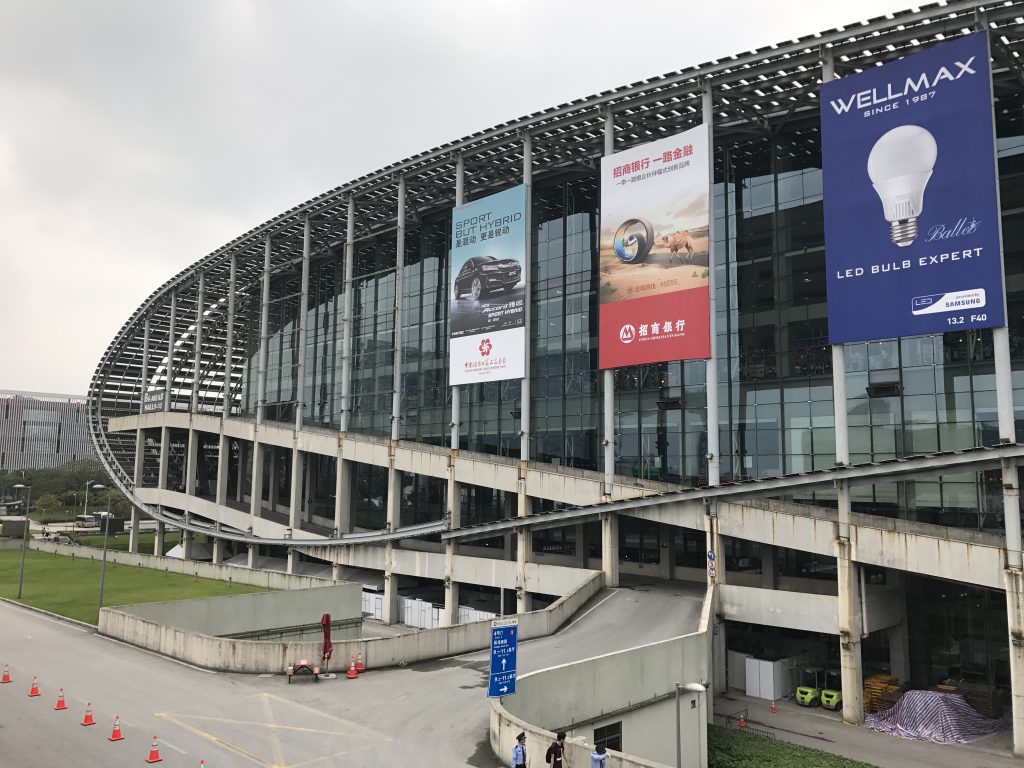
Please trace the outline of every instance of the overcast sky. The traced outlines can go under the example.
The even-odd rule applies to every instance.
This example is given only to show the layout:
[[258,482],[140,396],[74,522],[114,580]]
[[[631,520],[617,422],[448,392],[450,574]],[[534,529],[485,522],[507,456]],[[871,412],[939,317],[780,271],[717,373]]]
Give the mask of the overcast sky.
[[761,0],[332,0],[0,0],[0,389],[85,394],[102,352],[134,310],[163,282],[199,258],[285,209],[387,164],[521,115],[632,82],[907,7],[906,0],[860,0],[856,3],[805,0],[765,3]]

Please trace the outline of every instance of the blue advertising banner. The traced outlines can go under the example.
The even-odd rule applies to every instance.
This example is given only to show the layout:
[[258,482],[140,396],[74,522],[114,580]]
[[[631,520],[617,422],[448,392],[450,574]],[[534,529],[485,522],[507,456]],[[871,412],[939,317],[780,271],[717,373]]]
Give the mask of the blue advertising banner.
[[821,85],[821,121],[829,327],[831,344],[1004,325],[1004,306],[988,41],[985,33],[966,35],[897,61]]
[[525,223],[526,187],[521,185],[458,207],[453,211],[449,309],[450,327],[450,362],[449,381],[452,385],[523,378],[525,371],[526,338],[525,334],[526,290],[526,232]]

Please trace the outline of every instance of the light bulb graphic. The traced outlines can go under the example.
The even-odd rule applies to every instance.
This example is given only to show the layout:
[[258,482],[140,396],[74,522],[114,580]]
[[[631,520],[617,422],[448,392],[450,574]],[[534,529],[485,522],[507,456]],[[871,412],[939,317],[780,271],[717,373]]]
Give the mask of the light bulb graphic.
[[927,130],[917,125],[902,125],[888,131],[877,140],[870,153],[867,164],[868,174],[881,200],[885,219],[890,222],[890,238],[893,243],[901,247],[909,246],[916,238],[918,233],[917,218],[922,213],[924,190],[931,176],[937,157],[937,145],[933,135]]

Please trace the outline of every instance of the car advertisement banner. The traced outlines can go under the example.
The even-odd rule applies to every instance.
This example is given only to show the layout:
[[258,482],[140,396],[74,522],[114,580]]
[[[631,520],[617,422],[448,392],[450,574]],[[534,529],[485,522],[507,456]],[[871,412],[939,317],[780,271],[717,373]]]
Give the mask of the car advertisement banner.
[[706,126],[601,158],[600,303],[599,367],[603,369],[656,362],[710,357],[709,318],[709,158]]
[[840,343],[1004,325],[1004,311],[997,184],[994,154],[991,82],[987,34],[969,34],[889,64],[822,85],[820,98],[829,328],[830,342]]
[[450,384],[454,385],[522,378],[525,372],[526,339],[525,334],[526,293],[525,286],[525,260],[527,252],[526,216],[526,187],[521,185],[456,208],[453,212],[450,284]]

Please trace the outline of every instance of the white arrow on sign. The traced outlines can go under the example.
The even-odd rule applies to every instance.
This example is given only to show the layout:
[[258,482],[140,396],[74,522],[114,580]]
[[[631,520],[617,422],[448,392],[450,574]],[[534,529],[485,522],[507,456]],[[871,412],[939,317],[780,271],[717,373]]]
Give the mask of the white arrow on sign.
[[507,662],[506,658],[502,658],[502,667],[503,671],[505,671]]
[[508,690],[507,684],[498,690],[502,693],[506,693]]

